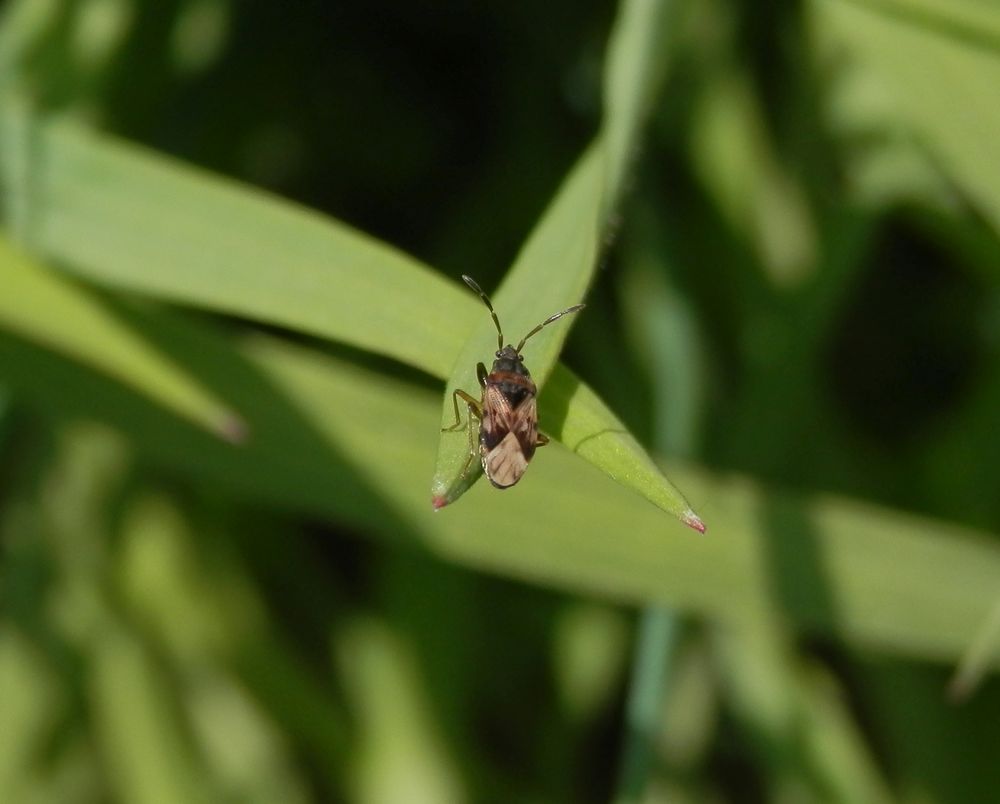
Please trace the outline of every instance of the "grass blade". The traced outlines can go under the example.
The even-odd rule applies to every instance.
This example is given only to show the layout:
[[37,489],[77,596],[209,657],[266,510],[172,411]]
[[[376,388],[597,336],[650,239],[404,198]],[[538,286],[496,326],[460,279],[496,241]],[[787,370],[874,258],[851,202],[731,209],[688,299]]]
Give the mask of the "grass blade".
[[453,283],[401,252],[336,221],[249,187],[225,180],[116,139],[99,135],[70,122],[28,120],[9,107],[0,110],[0,135],[7,148],[0,151],[0,161],[21,153],[28,167],[4,169],[3,175],[30,174],[30,181],[15,182],[6,201],[26,222],[26,242],[49,258],[92,281],[158,298],[244,317],[347,343],[445,376],[454,359],[456,334],[469,331],[480,311]]
[[178,365],[171,361],[85,290],[55,273],[44,270],[12,247],[0,236],[0,266],[3,278],[3,291],[0,295],[0,327],[88,365],[144,394],[164,407],[229,441],[241,441],[245,433],[245,426],[239,416]]
[[602,132],[606,164],[606,195],[603,209],[605,218],[613,212],[628,186],[630,169],[637,152],[642,128],[658,96],[665,75],[668,52],[669,19],[676,3],[665,0],[622,0],[616,24],[609,41],[604,73],[604,118]]
[[[744,479],[678,469],[682,482],[710,505],[717,539],[664,538],[663,513],[650,506],[635,506],[635,495],[555,444],[533,470],[538,481],[519,485],[517,506],[487,487],[473,488],[473,502],[437,517],[428,511],[423,475],[436,445],[440,396],[396,379],[268,338],[257,338],[239,350],[225,349],[216,339],[160,322],[156,340],[167,353],[179,355],[205,383],[234,392],[256,437],[237,451],[118,386],[54,355],[0,335],[0,371],[13,391],[63,415],[97,417],[127,433],[144,456],[223,492],[332,519],[393,541],[412,540],[441,557],[472,568],[551,587],[631,603],[661,603],[735,626],[779,613],[800,631],[831,634],[848,643],[887,653],[952,661],[963,653],[991,614],[1000,582],[1000,547],[986,534],[943,522],[837,498],[784,494]],[[58,393],[67,386],[77,389],[73,397]]]
[[[0,111],[0,135],[16,147],[0,152],[0,161],[12,153],[30,153],[36,166],[32,185],[15,184],[12,202],[29,223],[31,246],[90,280],[172,301],[239,315],[339,341],[405,362],[444,379],[454,367],[464,340],[476,325],[492,327],[480,302],[467,290],[406,255],[343,224],[249,188],[210,175],[112,138],[98,135],[67,122],[27,122],[8,107]],[[567,439],[577,452],[671,513],[698,522],[681,496],[597,396],[569,372],[559,368],[561,391],[540,398],[541,412],[550,436]],[[558,349],[545,339],[561,330],[557,325],[532,338],[532,369],[537,373]],[[582,285],[562,289],[565,296],[582,294]],[[516,311],[509,325],[520,326]],[[546,255],[539,245],[537,259]]]
[[[491,294],[503,328],[506,342],[517,343],[523,335],[555,312],[581,300],[589,283],[596,257],[603,165],[599,149],[591,148],[581,159],[524,247],[503,285],[496,294]],[[480,394],[475,365],[482,360],[489,369],[497,337],[492,319],[483,308],[479,324],[465,342],[446,387],[441,419],[442,429],[454,422],[453,391],[462,388],[477,398]],[[453,502],[466,491],[481,472],[470,468],[468,439],[454,432],[444,432],[440,440],[432,484],[432,499],[435,510]],[[572,318],[545,328],[532,338],[525,350],[526,363],[539,390],[554,366]],[[478,454],[474,454],[471,464],[479,464]],[[541,418],[543,431],[551,427]]]
[[[534,230],[494,298],[506,334],[527,332],[550,314],[580,300],[593,277],[609,217],[627,185],[628,171],[641,131],[663,77],[665,21],[670,4],[653,0],[631,0],[623,3],[609,45],[605,71],[605,116],[600,136],[582,156]],[[568,422],[557,414],[564,401],[572,398],[572,380],[563,376],[552,400],[539,396],[540,427],[612,476],[701,533],[706,528],[676,488],[670,483],[618,421]],[[453,502],[470,488],[481,472],[474,467],[479,458],[470,455],[466,440],[443,432],[432,482],[432,499],[435,509]],[[491,354],[495,336],[491,319],[484,315],[462,351],[447,382],[441,420],[442,429],[454,423],[453,391],[460,388],[479,396],[475,365]],[[526,362],[540,391],[554,365],[571,322],[544,329],[532,341]]]
[[814,3],[816,31],[847,49],[878,87],[881,95],[891,99],[892,111],[903,119],[948,177],[958,184],[991,222],[995,230],[1000,231],[1000,161],[993,158],[1000,115],[996,89],[1000,84],[1000,12],[996,5],[954,0],[825,0]]

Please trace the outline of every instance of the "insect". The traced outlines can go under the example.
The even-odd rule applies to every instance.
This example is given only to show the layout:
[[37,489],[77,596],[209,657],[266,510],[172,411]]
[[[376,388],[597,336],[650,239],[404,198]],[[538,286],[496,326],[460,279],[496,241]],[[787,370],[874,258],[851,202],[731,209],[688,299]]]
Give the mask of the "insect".
[[492,368],[488,374],[483,362],[477,363],[477,377],[482,390],[481,400],[476,400],[464,390],[455,389],[452,396],[455,412],[455,423],[441,431],[453,431],[461,428],[458,398],[466,402],[469,412],[470,441],[473,416],[479,420],[479,454],[485,474],[494,486],[501,489],[512,487],[522,476],[537,447],[546,445],[550,439],[538,431],[536,399],[536,387],[524,362],[521,351],[527,340],[549,324],[565,315],[581,310],[585,304],[576,304],[552,315],[527,333],[516,347],[510,344],[505,345],[501,325],[488,296],[471,277],[463,275],[463,280],[482,300],[489,310],[498,333],[498,346]]

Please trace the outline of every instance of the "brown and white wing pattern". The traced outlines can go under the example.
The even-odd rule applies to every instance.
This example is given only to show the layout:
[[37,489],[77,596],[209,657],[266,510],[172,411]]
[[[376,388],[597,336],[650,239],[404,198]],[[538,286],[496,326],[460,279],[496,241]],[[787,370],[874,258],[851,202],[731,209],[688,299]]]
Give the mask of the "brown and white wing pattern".
[[507,488],[516,484],[527,468],[528,461],[521,449],[514,434],[508,433],[501,442],[488,453],[484,453],[482,457],[484,470],[492,484],[498,488]]
[[480,439],[480,447],[484,471],[493,485],[499,488],[507,488],[516,484],[523,474],[535,450],[538,441],[536,401],[533,394],[526,397],[516,408],[512,407],[509,400],[499,388],[489,386],[485,387]]

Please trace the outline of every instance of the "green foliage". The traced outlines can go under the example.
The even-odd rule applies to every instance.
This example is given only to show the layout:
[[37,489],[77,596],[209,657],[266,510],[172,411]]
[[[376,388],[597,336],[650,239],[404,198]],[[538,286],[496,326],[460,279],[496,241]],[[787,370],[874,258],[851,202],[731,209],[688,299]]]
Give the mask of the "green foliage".
[[[999,531],[1000,153],[996,142],[1000,15],[985,3],[814,0],[797,11],[625,0],[612,21],[597,3],[485,11],[444,3],[438,16],[400,4],[378,21],[360,9],[179,2],[21,3],[0,13],[0,703],[0,801],[809,801],[988,801],[997,764]],[[489,290],[510,340],[581,298],[587,310],[540,332],[524,351],[539,391],[541,428],[554,438],[516,488],[502,493],[460,472],[470,448],[464,433],[447,433],[453,387],[476,391],[475,363],[492,355],[496,332],[480,302],[456,278],[467,272]],[[701,524],[664,469],[709,525],[704,537],[676,523]],[[427,484],[454,504],[433,513]]]
[[0,263],[4,268],[4,293],[0,300],[0,320],[6,330],[71,357],[147,394],[169,410],[204,426],[225,438],[237,440],[242,437],[243,425],[235,414],[225,408],[207,391],[151,347],[88,294],[52,272],[43,271],[0,239]]

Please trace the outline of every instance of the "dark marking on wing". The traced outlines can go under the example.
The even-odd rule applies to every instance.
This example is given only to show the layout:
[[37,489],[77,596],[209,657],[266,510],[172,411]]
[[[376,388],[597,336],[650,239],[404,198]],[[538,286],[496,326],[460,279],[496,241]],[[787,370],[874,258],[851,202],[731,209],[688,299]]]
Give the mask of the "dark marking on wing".
[[531,392],[529,388],[523,384],[514,382],[502,381],[497,386],[510,403],[511,407],[516,408],[529,396]]
[[521,450],[519,441],[513,433],[508,433],[502,441],[495,448],[488,452],[484,452],[482,456],[483,468],[491,483],[498,488],[508,488],[518,482],[527,467],[528,460]]
[[516,437],[526,461],[530,461],[533,456],[537,446],[537,405],[535,396],[531,396],[519,407],[515,410],[510,422],[510,430]]
[[537,414],[534,384],[529,378],[503,374],[490,376],[484,388],[483,401],[483,417],[480,428],[480,450],[484,471],[492,483],[499,488],[507,488],[518,482],[534,453],[538,443]]
[[[480,430],[480,441],[481,447],[488,451],[497,446],[510,430],[510,421],[513,411],[509,402],[500,389],[493,385],[487,385],[484,390],[483,401],[483,418]],[[489,420],[489,426],[485,423]]]

